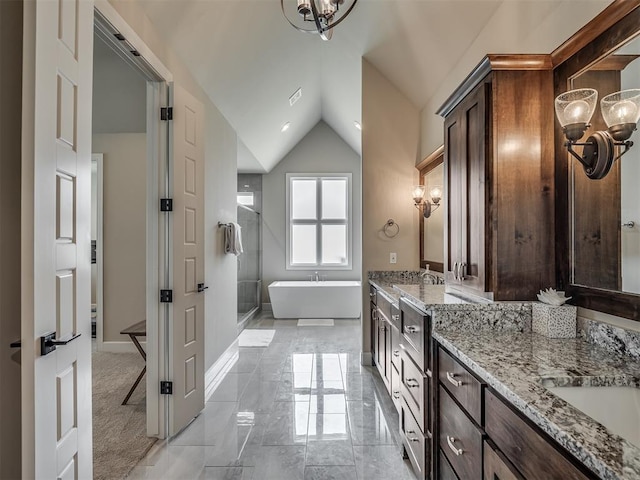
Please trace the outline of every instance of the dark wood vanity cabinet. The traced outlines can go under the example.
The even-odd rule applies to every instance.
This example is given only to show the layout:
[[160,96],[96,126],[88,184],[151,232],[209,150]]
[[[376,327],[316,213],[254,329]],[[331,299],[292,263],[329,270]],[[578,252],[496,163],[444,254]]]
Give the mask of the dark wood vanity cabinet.
[[400,408],[400,431],[405,454],[410,460],[415,472],[419,479],[432,478],[432,443],[433,439],[432,414],[433,387],[432,382],[431,316],[416,308],[401,297],[399,304],[400,309],[399,342]]
[[438,440],[435,446],[437,461],[435,479],[531,480],[582,480],[598,478],[586,469],[537,427],[519,413],[457,360],[454,356],[438,345],[437,354],[437,392],[435,435]]
[[555,284],[554,226],[552,221],[554,205],[554,145],[553,78],[550,58],[546,55],[488,55],[437,112],[445,118],[444,149],[447,211],[445,273],[447,283],[498,300],[532,299],[540,289]]

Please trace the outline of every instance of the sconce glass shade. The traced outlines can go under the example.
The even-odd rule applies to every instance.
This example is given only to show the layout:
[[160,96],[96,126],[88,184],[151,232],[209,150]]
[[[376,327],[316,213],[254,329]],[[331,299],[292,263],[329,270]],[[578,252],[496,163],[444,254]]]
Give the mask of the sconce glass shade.
[[593,89],[578,89],[566,92],[558,96],[555,100],[555,109],[557,117],[563,129],[566,136],[569,141],[577,141],[583,136],[594,113],[597,103],[598,92]]
[[431,201],[435,204],[439,204],[442,198],[442,188],[439,186],[433,186],[435,187],[431,188],[430,193]]
[[415,185],[413,188],[412,196],[414,201],[414,203],[418,204],[422,202],[423,200],[426,189],[426,186],[422,185]]
[[632,89],[618,92],[605,96],[601,101],[601,109],[603,117],[613,138],[617,141],[626,141],[631,135],[636,128],[636,124],[640,118],[640,89]]

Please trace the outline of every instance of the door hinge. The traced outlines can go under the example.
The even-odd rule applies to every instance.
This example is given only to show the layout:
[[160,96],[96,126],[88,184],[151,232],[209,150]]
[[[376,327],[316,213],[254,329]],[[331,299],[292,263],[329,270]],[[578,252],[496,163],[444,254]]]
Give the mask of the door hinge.
[[165,395],[172,395],[172,393],[173,385],[171,381],[161,381],[160,384],[160,394]]
[[161,289],[160,292],[160,302],[163,303],[172,303],[172,290],[170,289]]
[[163,212],[171,212],[173,209],[173,203],[171,198],[161,198],[160,201],[160,211]]
[[171,107],[161,107],[161,120],[165,121],[169,120],[173,120],[173,108]]

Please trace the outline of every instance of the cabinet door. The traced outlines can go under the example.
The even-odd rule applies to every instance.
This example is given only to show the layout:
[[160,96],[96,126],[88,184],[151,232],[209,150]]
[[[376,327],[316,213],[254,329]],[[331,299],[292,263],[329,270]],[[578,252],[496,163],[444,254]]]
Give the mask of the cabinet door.
[[465,199],[465,217],[463,217],[462,246],[462,270],[463,284],[482,292],[490,290],[486,284],[485,253],[485,216],[489,206],[485,196],[487,179],[486,160],[489,139],[488,134],[487,106],[490,93],[490,84],[483,83],[473,91],[462,105],[464,143],[464,171],[466,175],[463,188]]
[[384,329],[385,361],[385,374],[384,376],[387,389],[391,394],[391,374],[392,366],[391,362],[392,356],[392,339],[391,324],[387,321],[385,321]]
[[376,305],[372,303],[370,304],[371,312],[371,325],[372,343],[371,347],[372,359],[375,365],[377,365],[379,361],[378,354],[379,326],[378,328],[378,314]]
[[487,109],[490,85],[482,82],[445,120],[445,159],[447,175],[447,223],[447,272],[448,283],[461,284],[482,292],[486,291],[485,272],[485,212],[488,207],[485,196],[487,143],[488,139]]
[[455,271],[462,257],[462,244],[463,220],[466,216],[465,209],[465,199],[463,195],[463,180],[466,176],[465,167],[463,160],[464,148],[462,130],[463,117],[455,110],[445,119],[445,141],[444,158],[446,173],[446,193],[447,199],[445,203],[447,210],[447,223],[445,244],[447,249],[445,265],[445,274],[447,282],[457,283],[456,273]]

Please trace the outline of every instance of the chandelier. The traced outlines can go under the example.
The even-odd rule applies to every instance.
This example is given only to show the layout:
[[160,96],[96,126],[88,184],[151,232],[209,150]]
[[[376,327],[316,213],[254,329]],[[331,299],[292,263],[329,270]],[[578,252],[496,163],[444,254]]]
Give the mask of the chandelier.
[[[344,20],[352,10],[357,2],[357,0],[346,0],[352,2],[348,7],[344,7],[345,0],[296,0],[294,3],[289,0],[280,0],[282,12],[289,23],[298,30],[307,33],[319,34],[323,40],[330,40],[332,36],[332,29]],[[293,8],[297,2],[296,10],[294,13]],[[286,1],[288,8],[284,9]]]

